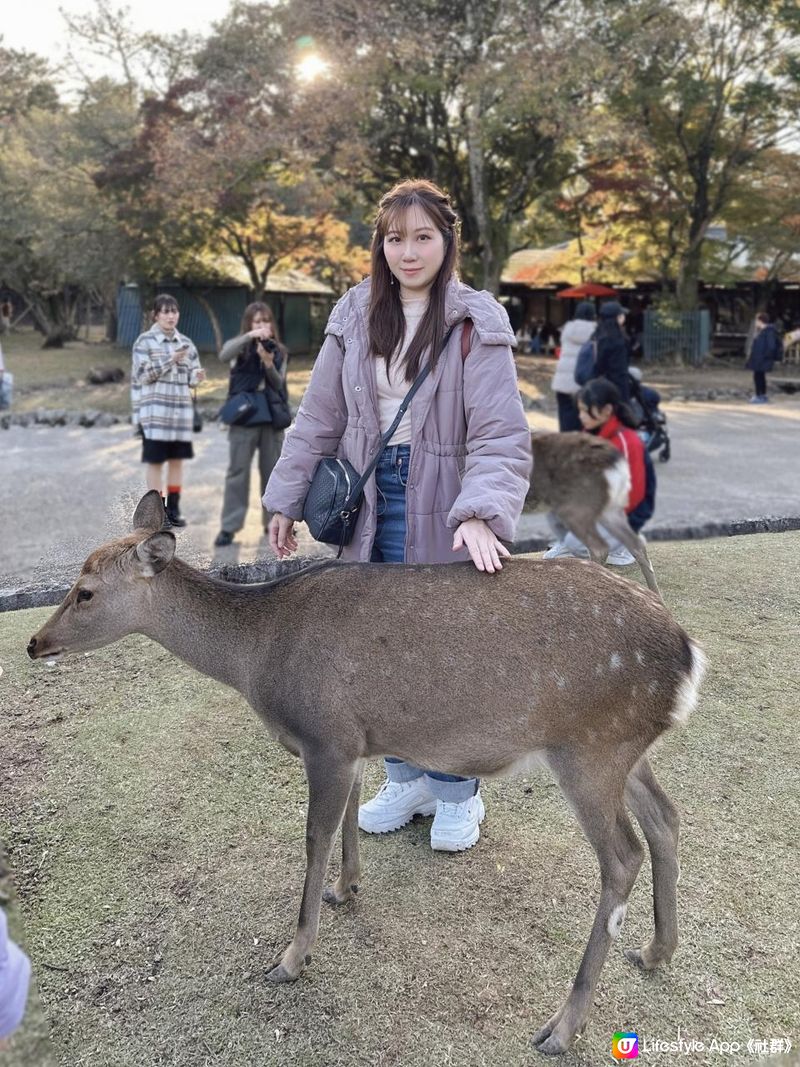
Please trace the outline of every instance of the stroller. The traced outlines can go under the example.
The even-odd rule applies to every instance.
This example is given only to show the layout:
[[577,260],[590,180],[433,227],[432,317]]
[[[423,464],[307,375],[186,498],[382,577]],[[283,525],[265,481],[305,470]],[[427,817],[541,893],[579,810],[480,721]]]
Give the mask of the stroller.
[[658,391],[643,384],[641,372],[638,367],[629,367],[630,383],[630,398],[629,405],[639,421],[638,432],[644,441],[648,452],[658,452],[660,462],[668,462],[671,455],[671,445],[667,427],[667,417],[659,408],[661,397]]

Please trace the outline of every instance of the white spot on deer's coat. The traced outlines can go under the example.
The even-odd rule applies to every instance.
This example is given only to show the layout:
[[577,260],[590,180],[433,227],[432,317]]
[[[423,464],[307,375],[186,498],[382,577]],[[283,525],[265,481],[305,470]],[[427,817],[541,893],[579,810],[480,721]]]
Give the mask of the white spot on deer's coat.
[[594,617],[599,618],[601,614],[601,610],[599,604],[594,604],[592,607],[592,613]]
[[659,688],[659,681],[653,680],[648,684],[647,688],[649,695],[655,695]]
[[627,908],[625,904],[618,904],[612,911],[607,924],[607,930],[611,938],[615,939],[620,933],[625,920]]
[[640,650],[636,650],[635,656],[636,660],[639,665],[643,665],[645,661],[644,653]]
[[623,614],[619,612],[615,614],[614,619],[616,625],[621,628],[623,627],[625,622]]
[[622,658],[620,654],[616,652],[611,654],[609,663],[611,670],[618,670],[622,665]]
[[680,684],[677,691],[674,704],[670,714],[671,719],[678,725],[685,725],[697,702],[699,689],[707,664],[707,659],[701,648],[695,642],[690,642],[690,646],[692,658],[690,673]]
[[558,671],[554,670],[552,674],[558,688],[563,690],[566,686],[567,682],[566,678]]
[[624,456],[622,454],[614,465],[603,473],[609,487],[609,499],[606,509],[620,509],[624,511],[631,490],[631,480],[629,464]]

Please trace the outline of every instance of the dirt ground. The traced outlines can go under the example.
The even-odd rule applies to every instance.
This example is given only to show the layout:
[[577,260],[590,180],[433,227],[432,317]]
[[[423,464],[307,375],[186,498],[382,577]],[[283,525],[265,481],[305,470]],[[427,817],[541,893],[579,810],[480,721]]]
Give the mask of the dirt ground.
[[[428,819],[381,839],[364,838],[362,893],[342,910],[324,909],[314,961],[298,983],[275,988],[265,982],[264,970],[292,935],[302,885],[305,791],[299,764],[271,741],[241,696],[196,674],[141,636],[49,667],[26,659],[25,642],[50,612],[41,610],[0,615],[2,738],[0,833],[7,843],[13,928],[33,959],[38,988],[8,1067],[90,1064],[100,1067],[278,1067],[354,1067],[362,1065],[527,1067],[538,1060],[528,1041],[569,988],[589,932],[598,890],[597,864],[559,793],[544,774],[485,782],[487,816],[478,847],[457,857],[431,853]],[[561,1063],[591,1067],[610,1061],[611,1035],[634,1029],[643,1040],[697,1039],[707,1050],[687,1058],[693,1066],[752,1061],[747,1040],[800,1040],[797,897],[800,758],[796,743],[800,624],[795,586],[784,578],[796,571],[800,533],[651,545],[666,603],[711,659],[701,701],[686,730],[672,734],[654,753],[655,771],[682,811],[681,943],[669,969],[647,978],[627,965],[621,951],[648,939],[652,921],[649,871],[642,867],[622,934],[608,957],[585,1034]],[[738,1054],[724,1056],[708,1050],[713,1039],[741,1044]],[[668,1053],[642,1053],[640,1059],[659,1065],[685,1061]],[[375,788],[381,769],[373,764],[364,789]]]

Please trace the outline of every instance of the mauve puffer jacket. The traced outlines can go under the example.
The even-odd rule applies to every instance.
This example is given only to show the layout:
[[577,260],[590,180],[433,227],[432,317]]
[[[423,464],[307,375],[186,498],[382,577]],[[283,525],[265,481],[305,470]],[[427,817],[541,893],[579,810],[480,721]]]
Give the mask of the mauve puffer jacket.
[[[485,519],[499,540],[512,541],[529,483],[531,464],[530,434],[518,391],[511,346],[516,342],[505,311],[492,295],[451,280],[446,295],[446,324],[448,328],[470,318],[474,325],[470,351],[464,362],[461,355],[461,328],[456,328],[433,373],[424,381],[411,403],[412,441],[406,500],[406,562],[445,563],[469,558],[467,551],[452,552],[453,532],[459,523],[474,516]],[[381,445],[374,358],[369,355],[367,319],[371,284],[368,279],[347,292],[331,312],[325,338],[293,427],[287,433],[281,456],[269,480],[263,499],[266,509],[299,519],[310,482],[320,457],[340,456],[362,472]],[[343,551],[343,559],[369,561],[376,528],[376,490],[374,477],[368,481],[352,541]]]

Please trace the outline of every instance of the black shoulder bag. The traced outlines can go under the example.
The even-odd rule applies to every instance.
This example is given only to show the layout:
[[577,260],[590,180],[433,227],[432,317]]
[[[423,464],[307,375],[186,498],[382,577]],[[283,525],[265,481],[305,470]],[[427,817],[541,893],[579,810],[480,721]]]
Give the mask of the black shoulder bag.
[[[346,460],[335,457],[322,458],[317,466],[304,502],[302,517],[315,540],[338,546],[337,559],[341,556],[344,547],[351,542],[358,511],[361,505],[365,485],[374,471],[383,450],[388,444],[415,394],[430,371],[430,362],[419,373],[403,400],[391,425],[381,437],[381,445],[364,473],[360,477],[351,464]],[[444,350],[453,331],[452,327],[445,337],[440,350],[440,355]]]

